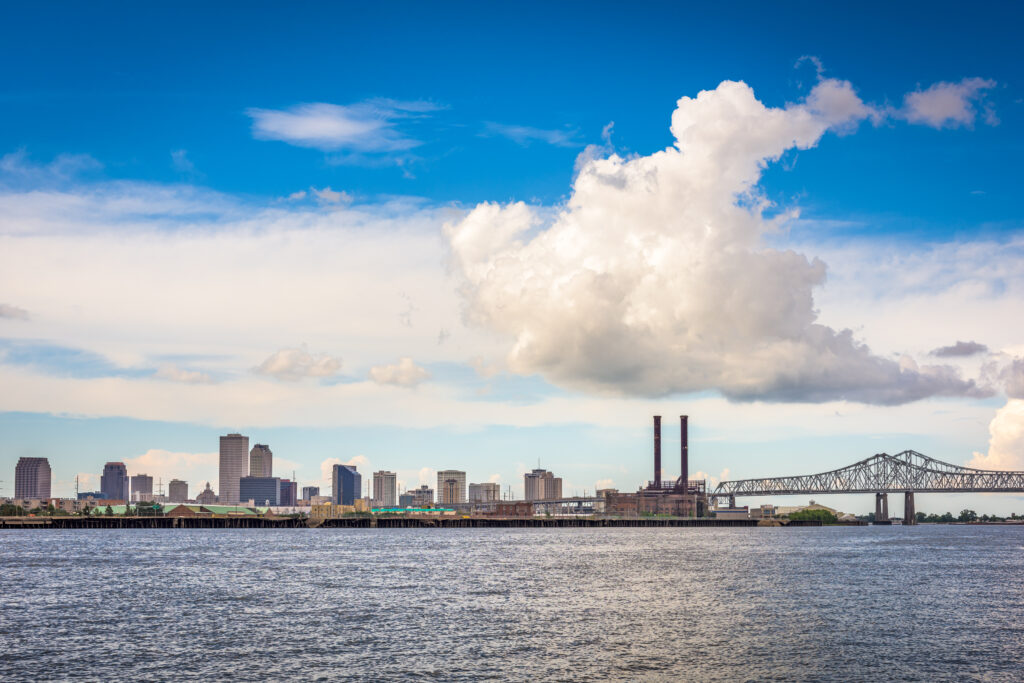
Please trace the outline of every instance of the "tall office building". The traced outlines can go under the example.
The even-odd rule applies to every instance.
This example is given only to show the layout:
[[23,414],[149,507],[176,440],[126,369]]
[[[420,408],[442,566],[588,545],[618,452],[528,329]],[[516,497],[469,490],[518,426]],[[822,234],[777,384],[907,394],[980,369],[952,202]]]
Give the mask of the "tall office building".
[[525,501],[544,500],[556,500],[562,498],[562,479],[554,476],[551,472],[541,469],[534,469],[533,471],[524,475],[524,497]]
[[373,500],[379,505],[383,507],[395,507],[397,503],[397,475],[389,471],[378,471],[373,474]]
[[314,496],[320,496],[320,491],[319,487],[313,486],[302,487],[302,499],[306,501],[310,501]]
[[126,467],[123,462],[107,462],[104,467],[103,473],[101,476],[101,490],[105,499],[129,501],[129,479]]
[[272,452],[268,445],[260,444],[255,444],[250,452],[249,459],[249,468],[248,472],[250,477],[272,477]]
[[168,498],[170,502],[182,503],[188,501],[188,485],[186,481],[176,479],[172,479],[168,486]]
[[496,483],[489,482],[485,483],[470,483],[468,488],[469,494],[469,502],[473,503],[492,502],[500,500],[500,486]]
[[249,438],[240,434],[231,434],[220,437],[219,472],[219,502],[226,505],[232,505],[240,502],[240,479],[248,474],[249,456]]
[[408,490],[399,497],[399,506],[404,508],[411,507],[429,507],[433,505],[434,501],[434,490],[425,485],[421,485],[419,488]]
[[257,506],[281,506],[281,488],[282,482],[279,478],[269,477],[257,477],[247,476],[239,478],[239,488],[240,502],[247,505],[250,500]]
[[438,502],[441,504],[457,504],[467,502],[466,479],[466,473],[462,471],[448,470],[438,471],[437,480],[437,488]]
[[288,479],[280,479],[280,496],[278,505],[283,506],[297,506],[297,482],[294,482]]
[[131,499],[134,501],[151,501],[153,498],[153,477],[145,474],[140,474],[131,477]]
[[51,495],[51,469],[47,458],[31,457],[20,457],[16,465],[15,472],[15,498],[24,499],[49,499]]
[[354,505],[355,499],[360,498],[362,485],[361,476],[358,472],[356,466],[346,465],[334,465],[332,472],[332,503],[342,505]]

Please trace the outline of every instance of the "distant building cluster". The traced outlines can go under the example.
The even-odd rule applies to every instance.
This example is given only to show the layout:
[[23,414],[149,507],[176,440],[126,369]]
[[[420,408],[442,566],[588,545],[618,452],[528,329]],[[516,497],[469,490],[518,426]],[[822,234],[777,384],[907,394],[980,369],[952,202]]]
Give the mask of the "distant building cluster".
[[[159,504],[166,510],[168,504],[189,505],[211,510],[218,506],[231,508],[292,510],[322,517],[366,511],[430,510],[451,513],[494,513],[503,502],[500,484],[494,482],[468,483],[466,471],[451,469],[438,471],[434,489],[426,484],[400,492],[397,472],[385,470],[374,472],[364,494],[363,476],[355,465],[337,464],[331,467],[330,490],[321,495],[320,486],[305,486],[299,489],[298,482],[274,474],[274,453],[268,444],[256,443],[250,448],[250,438],[237,432],[219,436],[218,487],[215,491],[209,482],[190,491],[189,482],[176,478],[169,480],[165,493],[164,483],[145,473],[130,474],[124,461],[105,462],[96,491],[76,491],[76,498],[57,503],[56,507],[71,513],[81,511],[84,507],[120,510],[130,508],[132,504]],[[15,499],[23,505],[41,504],[53,506],[50,465],[46,458],[22,457],[17,463],[15,475]],[[563,498],[562,479],[548,470],[536,469],[524,475],[525,502],[541,505],[542,514],[567,514],[568,507],[558,505]],[[585,503],[567,503],[575,513],[594,511],[595,498]]]

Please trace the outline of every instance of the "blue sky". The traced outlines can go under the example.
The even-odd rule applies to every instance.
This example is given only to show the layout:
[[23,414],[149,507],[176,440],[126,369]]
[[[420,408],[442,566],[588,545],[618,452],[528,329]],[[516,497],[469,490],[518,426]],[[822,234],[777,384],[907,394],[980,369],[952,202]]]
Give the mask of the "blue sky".
[[[1023,355],[1020,181],[1022,86],[1019,9],[1009,4],[824,7],[807,3],[694,8],[660,3],[263,5],[54,3],[8,7],[0,39],[0,371],[8,388],[0,408],[0,465],[10,471],[19,455],[50,456],[61,486],[115,458],[190,479],[207,476],[217,434],[242,428],[314,482],[329,458],[398,470],[409,486],[450,465],[520,489],[522,470],[540,458],[578,490],[611,484],[630,489],[646,476],[650,413],[695,415],[695,464],[710,477],[780,474],[839,466],[881,450],[912,448],[949,461],[1024,469],[1016,359]],[[657,155],[677,143],[676,120],[691,126],[690,149],[709,144],[707,167]],[[633,201],[644,172],[662,177],[658,214]],[[939,359],[931,351],[961,340],[985,344],[983,353]],[[975,508],[1006,512],[1021,505],[1008,497],[971,497]],[[769,128],[772,111],[789,118],[778,138],[762,141],[749,126]],[[613,255],[643,248],[648,280]],[[662,255],[708,270],[701,279],[680,278]],[[779,360],[791,344],[807,346],[802,366]],[[724,237],[705,242],[696,225],[720,227]],[[732,154],[741,154],[742,175],[728,178]],[[841,507],[866,511],[871,501],[839,501]],[[615,175],[618,191],[590,186]],[[687,199],[706,177],[718,182]]]

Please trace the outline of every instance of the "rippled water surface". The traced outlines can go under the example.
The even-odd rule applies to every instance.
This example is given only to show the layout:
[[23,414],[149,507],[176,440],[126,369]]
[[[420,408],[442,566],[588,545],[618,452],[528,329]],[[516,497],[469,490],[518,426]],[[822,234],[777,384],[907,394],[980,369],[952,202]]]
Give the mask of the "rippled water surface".
[[840,528],[758,529],[151,530],[1,531],[0,542],[0,680],[86,679],[93,680],[668,680],[1024,680],[1024,527],[921,526]]

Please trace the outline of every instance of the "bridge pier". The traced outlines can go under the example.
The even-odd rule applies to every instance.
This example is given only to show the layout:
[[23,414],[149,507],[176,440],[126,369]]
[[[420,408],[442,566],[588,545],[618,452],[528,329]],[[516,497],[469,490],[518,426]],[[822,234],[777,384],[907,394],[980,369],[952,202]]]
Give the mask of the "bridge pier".
[[729,508],[732,509],[736,508],[736,499],[735,495],[729,495]]
[[917,525],[915,506],[914,495],[914,491],[906,491],[905,494],[904,519],[903,525]]
[[876,493],[876,501],[875,520],[879,522],[884,522],[889,520],[888,511],[887,493]]

